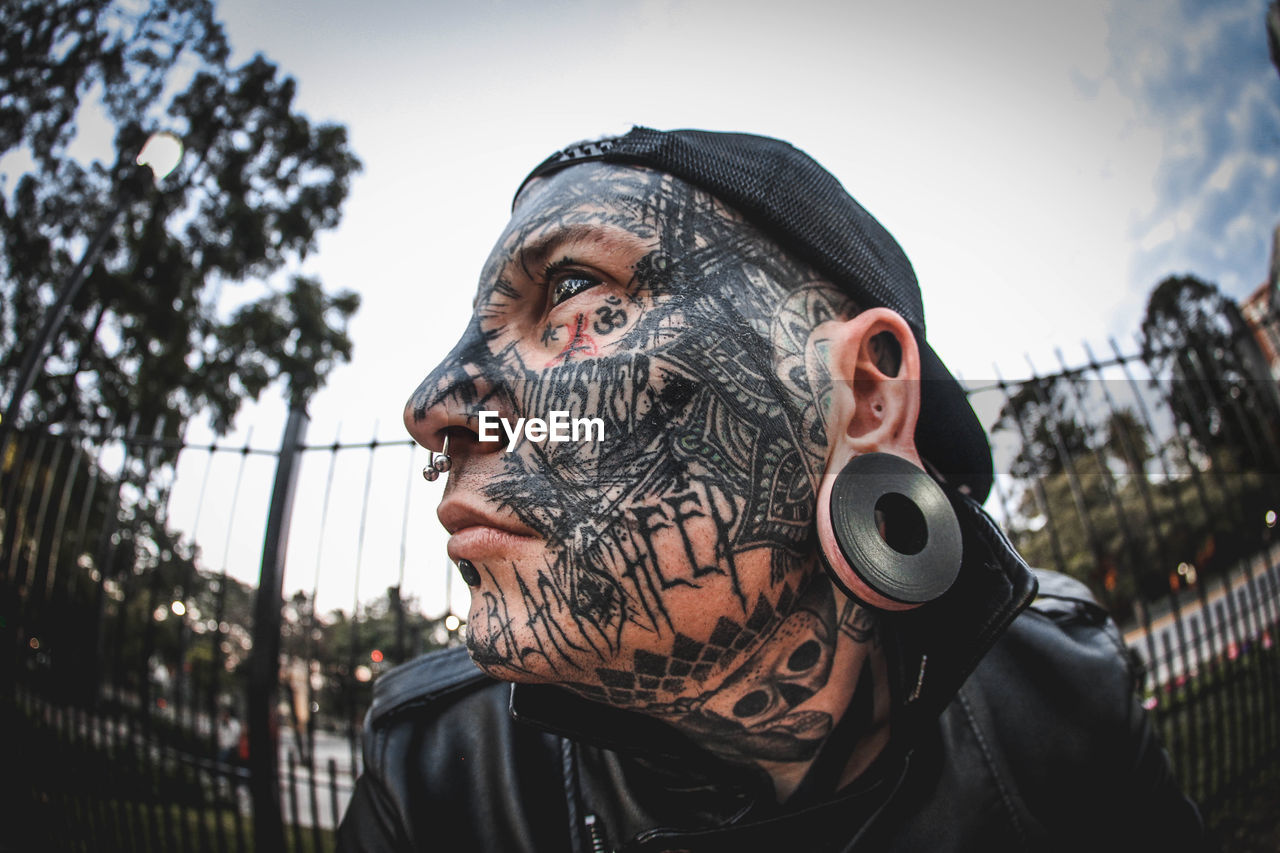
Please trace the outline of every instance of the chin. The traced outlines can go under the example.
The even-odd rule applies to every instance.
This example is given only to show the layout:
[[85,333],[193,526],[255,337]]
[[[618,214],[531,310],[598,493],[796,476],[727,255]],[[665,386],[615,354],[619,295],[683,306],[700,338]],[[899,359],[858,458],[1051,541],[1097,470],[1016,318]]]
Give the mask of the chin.
[[518,683],[545,683],[550,680],[534,672],[511,666],[508,661],[495,657],[490,647],[473,643],[468,637],[467,646],[468,652],[474,664],[488,676],[497,680]]
[[[504,554],[500,562],[479,564],[481,581],[471,588],[465,645],[477,666],[496,679],[520,682],[590,683],[598,680],[597,669],[621,666],[620,651],[628,647],[624,641],[624,594],[620,584],[603,568],[582,569],[575,574],[572,582],[556,583],[548,569],[554,557],[541,553]],[[644,640],[653,641],[653,632],[644,632]],[[629,651],[624,664],[631,665]]]
[[490,677],[503,681],[525,683],[546,683],[580,679],[581,668],[562,658],[552,658],[543,650],[544,646],[527,626],[512,627],[510,622],[495,619],[492,597],[484,594],[481,590],[474,590],[465,639],[468,652],[473,662]]

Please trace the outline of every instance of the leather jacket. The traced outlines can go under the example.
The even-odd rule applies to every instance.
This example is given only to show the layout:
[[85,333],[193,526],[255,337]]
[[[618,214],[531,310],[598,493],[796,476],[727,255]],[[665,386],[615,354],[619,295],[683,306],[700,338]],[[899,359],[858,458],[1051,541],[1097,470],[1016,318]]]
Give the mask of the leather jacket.
[[461,648],[432,653],[387,673],[377,683],[364,734],[365,768],[339,830],[339,850],[348,851],[789,851],[1199,850],[1203,832],[1196,808],[1178,791],[1165,754],[1135,696],[1134,674],[1115,625],[1078,582],[1054,573],[1033,573],[976,503],[953,496],[963,533],[965,556],[959,579],[945,596],[917,610],[883,616],[882,633],[891,674],[892,740],[870,769],[843,790],[808,792],[777,805],[768,777],[718,760],[668,726],[648,717],[591,702],[553,686],[501,684],[478,672]]

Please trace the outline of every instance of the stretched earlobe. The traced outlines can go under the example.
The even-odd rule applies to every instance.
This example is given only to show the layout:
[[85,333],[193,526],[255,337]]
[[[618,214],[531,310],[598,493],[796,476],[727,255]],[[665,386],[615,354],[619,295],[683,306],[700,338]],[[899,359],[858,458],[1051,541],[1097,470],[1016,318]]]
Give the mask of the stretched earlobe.
[[906,459],[887,453],[871,453],[854,456],[835,477],[825,477],[818,499],[817,524],[820,546],[829,576],[840,589],[868,606],[891,612],[916,608],[943,595],[953,585],[960,568],[963,550],[960,528],[953,509],[943,490],[928,474]]

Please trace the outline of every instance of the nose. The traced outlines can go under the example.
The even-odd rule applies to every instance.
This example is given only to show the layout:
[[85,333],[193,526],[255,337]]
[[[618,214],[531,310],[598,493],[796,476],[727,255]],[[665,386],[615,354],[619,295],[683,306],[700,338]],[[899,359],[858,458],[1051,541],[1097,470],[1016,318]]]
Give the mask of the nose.
[[446,435],[450,436],[450,454],[456,458],[459,453],[493,452],[501,449],[501,442],[478,442],[475,431],[479,410],[498,411],[500,417],[508,417],[511,409],[506,382],[502,379],[500,365],[489,348],[488,338],[474,317],[462,337],[446,357],[423,380],[407,401],[403,415],[406,428],[417,443],[432,451],[442,452]]

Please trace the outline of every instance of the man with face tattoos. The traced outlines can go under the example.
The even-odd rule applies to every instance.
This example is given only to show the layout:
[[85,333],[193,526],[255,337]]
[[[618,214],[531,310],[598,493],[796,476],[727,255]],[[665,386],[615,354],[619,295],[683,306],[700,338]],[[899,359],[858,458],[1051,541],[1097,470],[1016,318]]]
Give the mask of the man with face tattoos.
[[[814,161],[782,141],[748,135],[636,128],[622,137],[571,146],[538,166],[517,192],[512,217],[481,274],[473,316],[457,345],[409,399],[405,424],[448,477],[437,515],[451,535],[447,551],[472,591],[465,648],[431,654],[382,676],[365,726],[365,769],[338,835],[344,851],[1096,850],[1194,846],[1201,830],[1136,699],[1117,629],[1077,582],[1029,569],[980,507],[992,484],[991,450],[962,390],[927,344],[919,285],[896,241]],[[562,442],[551,428],[521,429],[560,415],[561,423],[599,421],[604,430]]]

